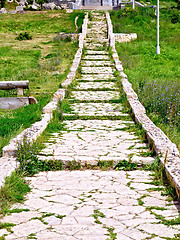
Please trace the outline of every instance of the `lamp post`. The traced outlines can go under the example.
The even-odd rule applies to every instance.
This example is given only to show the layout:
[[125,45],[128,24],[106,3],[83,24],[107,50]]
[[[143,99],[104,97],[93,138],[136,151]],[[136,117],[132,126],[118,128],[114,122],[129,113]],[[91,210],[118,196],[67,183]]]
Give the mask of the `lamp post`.
[[159,0],[157,0],[157,44],[156,53],[159,54],[160,54],[159,38]]

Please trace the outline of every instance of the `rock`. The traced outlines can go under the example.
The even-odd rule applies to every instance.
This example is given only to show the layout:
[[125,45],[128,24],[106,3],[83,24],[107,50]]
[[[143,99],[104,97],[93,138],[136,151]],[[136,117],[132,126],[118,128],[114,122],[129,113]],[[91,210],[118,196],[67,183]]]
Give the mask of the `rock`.
[[38,10],[40,7],[41,6],[35,3],[33,4],[32,4],[31,8],[34,10]]
[[0,14],[6,14],[7,12],[7,10],[5,8],[1,8],[0,10]]
[[48,10],[54,10],[52,9],[57,8],[57,7],[53,2],[51,3],[44,3],[43,5],[43,9],[48,9],[46,10],[50,9]]
[[56,6],[57,11],[58,10],[59,10],[63,9],[59,6]]
[[66,9],[66,13],[72,13],[74,11],[71,9]]
[[28,5],[28,2],[25,0],[20,0],[19,5],[19,6],[23,6],[23,7]]
[[68,5],[66,4],[60,4],[62,10],[63,9],[67,9],[68,7]]
[[24,10],[23,6],[16,6],[16,11],[17,13],[21,13],[25,11]]

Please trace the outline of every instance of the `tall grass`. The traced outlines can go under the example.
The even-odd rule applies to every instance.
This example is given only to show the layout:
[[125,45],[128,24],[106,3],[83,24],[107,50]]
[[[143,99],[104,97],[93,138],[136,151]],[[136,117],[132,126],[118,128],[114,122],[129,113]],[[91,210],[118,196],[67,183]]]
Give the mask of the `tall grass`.
[[[122,11],[111,12],[111,16],[114,27],[114,32],[125,32],[129,33],[136,32],[139,38],[136,41],[128,43],[116,43],[116,48],[123,63],[124,70],[128,76],[129,80],[133,85],[133,87],[138,94],[140,100],[144,105],[149,115],[156,124],[161,127],[171,140],[177,144],[180,150],[180,79],[180,22],[173,23],[173,11],[178,9],[170,8],[166,8],[166,2],[163,2],[163,8],[160,8],[160,41],[161,55],[156,55],[156,18],[154,10],[150,8],[143,8],[134,10],[132,9],[126,9]],[[171,6],[176,6],[175,2],[172,2]],[[160,2],[160,6],[162,7],[162,2]]]

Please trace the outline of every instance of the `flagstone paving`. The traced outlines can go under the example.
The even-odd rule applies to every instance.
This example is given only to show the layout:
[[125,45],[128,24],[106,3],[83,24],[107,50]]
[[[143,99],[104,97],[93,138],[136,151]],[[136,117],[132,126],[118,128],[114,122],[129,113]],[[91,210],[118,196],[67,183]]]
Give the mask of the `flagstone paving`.
[[[0,230],[0,234],[7,234],[6,239],[29,239],[31,235],[36,239],[59,239],[64,240],[69,239],[73,240],[80,239],[84,240],[93,239],[100,239],[104,240],[109,239],[130,240],[151,239],[155,240],[160,239],[170,239],[179,233],[180,225],[169,226],[162,224],[160,220],[156,218],[154,213],[165,216],[166,219],[171,219],[179,216],[178,210],[180,206],[178,202],[168,202],[166,196],[161,196],[160,191],[149,191],[153,188],[159,188],[151,183],[151,172],[138,170],[126,172],[124,171],[111,171],[87,170],[85,171],[71,171],[43,172],[33,177],[26,179],[31,181],[32,190],[24,204],[16,204],[12,208],[29,209],[20,213],[13,213],[4,217],[1,221],[15,224],[15,226],[11,227],[12,233],[4,229]],[[142,198],[144,205],[139,205],[139,201]],[[163,210],[156,210],[155,206],[163,208]],[[116,238],[110,238],[113,233]],[[150,205],[153,209],[147,209]]]
[[[180,205],[177,201],[169,201],[167,196],[160,193],[165,187],[153,185],[153,177],[151,172],[142,170],[126,171],[77,170],[73,171],[42,172],[32,177],[25,178],[30,182],[32,190],[27,196],[25,202],[21,204],[16,204],[11,208],[27,209],[19,213],[13,213],[1,218],[1,223],[13,223],[12,229],[0,229],[0,236],[4,235],[6,240],[15,239],[35,239],[44,240],[48,239],[61,240],[136,240],[151,239],[156,240],[169,239],[180,239],[180,225],[175,223],[172,225],[167,221],[179,217]],[[104,41],[93,46],[93,50],[86,49],[81,61],[82,74],[68,101],[70,110],[63,113],[64,119],[64,127],[62,131],[53,134],[45,144],[46,146],[38,156],[40,160],[60,160],[65,164],[70,161],[79,162],[83,165],[97,165],[99,161],[113,161],[114,165],[123,159],[141,164],[154,162],[154,157],[144,157],[145,153],[149,151],[146,145],[136,136],[135,132],[128,130],[135,125],[128,114],[124,112],[120,99],[120,92],[115,83],[115,78],[113,74],[115,70],[104,42],[108,42],[107,35],[107,27],[103,13],[92,12],[92,20],[89,25],[87,42],[91,42],[88,47],[93,45],[94,40],[91,36]]]

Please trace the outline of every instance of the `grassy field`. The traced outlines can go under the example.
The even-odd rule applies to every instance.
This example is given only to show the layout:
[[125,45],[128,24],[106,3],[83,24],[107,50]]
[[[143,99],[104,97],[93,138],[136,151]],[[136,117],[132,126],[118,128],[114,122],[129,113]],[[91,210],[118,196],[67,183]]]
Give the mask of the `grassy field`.
[[[29,11],[24,14],[15,14],[17,15],[3,14],[0,15],[0,77],[1,81],[29,80],[30,84],[30,90],[24,91],[26,96],[33,95],[38,101],[38,105],[31,105],[15,110],[9,110],[7,111],[0,109],[0,152],[1,154],[2,147],[8,144],[9,140],[24,129],[30,126],[34,122],[40,119],[43,108],[51,98],[53,94],[59,87],[61,83],[65,79],[74,58],[74,56],[78,47],[78,42],[55,40],[55,38],[59,32],[74,33],[76,28],[74,22],[76,16],[79,16],[78,21],[79,28],[76,32],[80,32],[83,19],[84,13],[80,11],[75,11],[69,14],[62,10],[52,11],[31,12]],[[15,38],[20,34],[25,32],[27,32],[32,36],[32,40],[26,40],[20,41]],[[7,96],[16,96],[16,90],[6,91],[0,90],[0,97]]]
[[136,41],[128,43],[116,43],[116,48],[123,64],[124,70],[138,95],[141,101],[146,108],[148,114],[155,123],[157,125],[163,130],[172,141],[176,143],[180,150],[180,21],[179,12],[177,9],[177,4],[173,1],[160,1],[160,41],[161,55],[156,55],[156,17],[154,9],[150,8],[138,8],[134,11],[131,9],[126,9],[122,11],[115,11],[111,12],[111,16],[114,27],[114,32],[129,33],[137,32],[138,38]]

